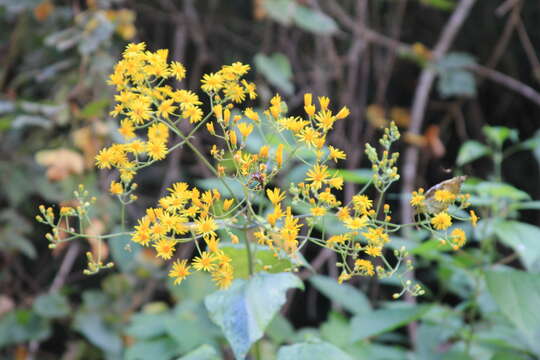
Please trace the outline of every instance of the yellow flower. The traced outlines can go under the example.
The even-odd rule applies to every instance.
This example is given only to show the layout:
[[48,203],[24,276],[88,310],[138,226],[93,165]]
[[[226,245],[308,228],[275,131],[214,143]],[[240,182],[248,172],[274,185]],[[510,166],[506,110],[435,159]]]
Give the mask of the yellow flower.
[[131,121],[125,119],[121,121],[121,125],[119,129],[119,133],[127,140],[131,139],[131,138],[135,137],[134,127]]
[[157,256],[162,258],[165,259],[170,259],[174,253],[176,242],[175,240],[167,238],[157,241],[153,246],[155,247],[157,254]]
[[311,214],[314,216],[324,216],[326,213],[326,209],[322,207],[312,207],[311,210]]
[[182,80],[184,77],[185,79],[186,72],[185,68],[181,63],[174,61],[170,64],[170,68],[172,75],[178,80]]
[[274,188],[274,190],[267,189],[267,195],[270,201],[275,205],[281,202],[285,197],[285,193],[283,192],[278,188]]
[[451,226],[452,224],[452,220],[450,216],[445,212],[440,212],[431,219],[431,223],[434,227],[435,229],[440,230],[444,230]]
[[210,134],[215,135],[215,130],[213,122],[210,122],[206,124],[207,130],[208,130]]
[[419,207],[423,207],[425,198],[424,193],[424,191],[421,187],[418,191],[414,191],[412,194],[412,197],[410,201],[411,206],[419,208]]
[[306,181],[310,181],[312,183],[312,187],[317,190],[321,188],[323,183],[324,183],[329,176],[328,172],[328,168],[326,165],[322,165],[318,163],[313,167],[307,173]]
[[229,265],[225,265],[227,266],[221,266],[219,269],[212,273],[212,278],[213,280],[217,285],[220,289],[224,289],[228,288],[231,284],[233,280],[233,271],[231,266]]
[[169,129],[165,124],[161,123],[156,123],[151,126],[148,130],[148,138],[150,142],[160,142],[165,143],[168,141],[169,137]]
[[167,154],[167,148],[164,142],[148,142],[146,145],[146,151],[151,158],[155,160],[161,160],[165,158]]
[[378,228],[370,228],[367,232],[363,232],[362,234],[368,241],[369,245],[381,246],[389,242],[390,241],[389,237],[387,233],[385,233],[384,228],[380,227],[376,227]]
[[456,195],[449,191],[444,189],[440,190],[435,191],[434,197],[436,201],[444,203],[449,203],[453,202],[456,198]]
[[327,181],[329,186],[334,188],[338,190],[341,190],[343,187],[343,182],[344,184],[343,177],[338,176],[338,177],[331,178]]
[[266,158],[268,157],[269,147],[266,145],[265,145],[261,147],[259,151],[259,156],[262,158]]
[[194,105],[190,104],[185,107],[183,112],[182,113],[182,117],[185,118],[189,119],[190,124],[191,123],[195,123],[199,122],[202,118],[203,114],[202,110],[198,107]]
[[249,107],[245,109],[244,114],[246,117],[258,123],[260,122],[260,119],[258,113],[254,111],[253,110],[253,109]]
[[345,106],[336,114],[336,119],[340,120],[346,118],[350,113],[349,109]]
[[372,208],[372,200],[371,200],[365,195],[354,195],[352,199],[354,207],[354,209],[358,211],[363,212]]
[[232,146],[235,147],[237,143],[237,139],[236,132],[234,130],[230,130],[228,133],[229,139]]
[[363,275],[373,276],[374,274],[374,269],[373,265],[369,260],[361,259],[357,259],[355,262],[355,270],[360,272]]
[[169,100],[164,101],[159,105],[157,113],[158,115],[163,117],[169,120],[169,116],[174,113],[174,112],[177,108],[177,107],[173,105],[173,99],[169,99]]
[[346,159],[346,153],[339,149],[332,147],[334,146],[329,146],[329,152],[330,150],[329,157],[335,162],[337,162],[337,160],[344,159]]
[[202,217],[195,221],[196,225],[196,233],[201,234],[206,237],[211,235],[215,235],[215,231],[217,228],[217,226],[213,218],[209,217],[206,217],[202,218]]
[[474,211],[475,210],[470,210],[470,220],[473,227],[476,227],[477,223],[479,218]]
[[213,73],[209,74],[205,74],[201,80],[202,85],[201,89],[206,92],[216,92],[223,88],[224,84],[224,79],[222,75],[218,73]]
[[327,110],[328,106],[330,102],[330,100],[329,98],[324,96],[320,96],[319,98],[318,96],[319,103],[322,110]]
[[190,265],[187,265],[187,260],[183,259],[185,260],[176,260],[173,264],[172,268],[169,273],[168,276],[172,278],[175,278],[174,283],[176,285],[181,283],[190,273],[189,269]]
[[464,231],[462,229],[456,228],[451,232],[450,236],[452,240],[452,246],[454,250],[456,250],[460,248],[465,244],[466,240],[466,235]]
[[225,86],[224,91],[225,96],[234,102],[237,103],[244,101],[245,97],[245,92],[243,87],[237,83],[230,83]]
[[250,135],[253,130],[253,125],[251,124],[246,123],[242,122],[237,125],[238,129],[244,138],[246,138]]
[[226,211],[228,211],[231,207],[234,202],[234,199],[225,199],[223,205],[223,209]]
[[113,181],[111,181],[110,188],[109,190],[112,194],[117,195],[121,195],[124,191],[123,192],[123,187],[121,183]]
[[351,217],[344,219],[344,223],[347,228],[355,230],[356,229],[360,229],[366,226],[368,221],[366,216],[361,216],[363,217]]
[[367,255],[374,257],[378,257],[382,255],[382,247],[378,246],[367,245],[364,251]]
[[206,252],[202,252],[200,257],[195,257],[193,260],[192,264],[194,269],[198,271],[211,271],[215,269],[217,265],[213,263],[215,259],[214,255],[205,251]]
[[278,168],[282,168],[281,167],[283,163],[283,153],[284,145],[281,143],[280,143],[277,148],[276,154],[275,156],[275,160],[277,164]]
[[352,276],[344,271],[343,271],[338,278],[338,283],[341,284],[345,281],[349,280]]
[[242,85],[244,86],[245,90],[245,91],[249,96],[250,99],[253,100],[257,98],[256,87],[255,83],[248,83],[247,81],[243,80],[242,81]]

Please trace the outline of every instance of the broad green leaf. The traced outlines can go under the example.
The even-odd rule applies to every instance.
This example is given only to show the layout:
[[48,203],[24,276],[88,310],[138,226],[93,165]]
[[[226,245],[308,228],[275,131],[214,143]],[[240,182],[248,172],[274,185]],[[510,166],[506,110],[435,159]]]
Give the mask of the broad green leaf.
[[68,315],[70,311],[70,307],[68,301],[66,297],[59,293],[53,293],[49,294],[44,294],[39,296],[33,304],[33,308],[36,313],[44,317],[49,318],[58,318],[63,317]]
[[502,242],[510,247],[519,254],[520,258],[527,269],[531,271],[540,271],[540,227],[516,221],[497,221],[494,225],[494,231],[497,236]]
[[262,337],[267,326],[279,310],[286,300],[285,295],[287,290],[294,287],[303,289],[303,284],[299,278],[290,273],[269,274],[259,273],[247,280],[236,279],[229,289],[218,291],[208,296],[205,300],[205,304],[211,318],[222,330],[230,345],[237,359],[243,359],[253,343]]
[[273,343],[278,344],[278,345],[291,340],[294,336],[295,332],[293,327],[287,319],[282,315],[278,313],[269,324],[266,331],[267,336],[271,339]]
[[530,196],[525,192],[516,188],[511,185],[505,183],[497,182],[489,182],[481,182],[476,185],[475,190],[478,194],[483,197],[503,199],[507,199],[515,201],[526,200],[530,200]]
[[328,317],[327,321],[323,323],[320,327],[320,331],[322,339],[340,348],[341,349],[345,349],[350,344],[350,324],[347,318],[342,314],[335,312],[331,312]]
[[357,169],[353,170],[341,169],[331,170],[333,176],[342,176],[345,182],[352,182],[358,184],[367,184],[371,180],[374,173],[371,169]]
[[332,18],[318,10],[298,5],[294,12],[293,17],[295,24],[302,29],[315,34],[324,35],[329,35],[334,34],[338,31],[338,27],[336,23]]
[[46,319],[29,310],[18,309],[4,314],[0,319],[0,349],[8,345],[15,344],[19,344],[34,340],[39,341],[44,340],[50,336],[51,332],[50,322]]
[[[271,273],[279,273],[292,270],[291,269],[295,266],[288,257],[275,257],[274,252],[266,246],[251,244],[251,250],[254,256],[253,262],[254,272],[265,271]],[[220,249],[231,258],[231,262],[234,270],[234,278],[238,278],[247,279],[249,276],[249,266],[245,244],[225,244],[220,246]]]
[[354,316],[351,322],[351,341],[356,341],[364,339],[394,330],[420,318],[424,315],[429,308],[428,306],[416,306],[412,307],[381,309]]
[[215,340],[220,334],[219,330],[210,320],[203,304],[189,300],[185,300],[177,305],[173,313],[168,315],[168,319],[164,321],[169,336],[175,340],[181,353],[186,353],[204,344],[210,344],[219,345]]
[[294,91],[294,87],[291,81],[292,77],[292,72],[290,63],[287,57],[281,53],[275,53],[270,56],[267,56],[261,53],[255,55],[254,61],[258,71],[273,85],[275,86],[286,94],[291,95]]
[[347,310],[354,314],[362,314],[371,311],[371,307],[368,299],[361,291],[348,284],[339,284],[332,278],[320,275],[314,275],[309,280],[313,286],[330,299],[343,307]]
[[126,360],[136,360],[159,359],[169,359],[179,354],[175,342],[169,338],[159,338],[157,339],[140,341],[127,349],[124,358]]
[[105,321],[100,313],[90,309],[83,309],[76,314],[73,325],[74,328],[85,336],[91,343],[107,353],[117,355],[121,353],[122,347],[122,341],[120,337]]
[[482,129],[485,135],[489,141],[498,147],[502,147],[504,143],[508,140],[514,142],[518,142],[518,130],[512,129],[502,126],[484,126]]
[[149,339],[164,335],[167,331],[166,322],[172,315],[168,312],[155,314],[141,313],[136,314],[131,317],[131,324],[126,328],[125,333],[138,339]]
[[468,54],[462,53],[449,53],[436,64],[436,68],[439,75],[438,90],[442,97],[463,96],[472,97],[476,95],[476,81],[473,75],[465,69],[466,66],[475,65],[475,59]]
[[525,201],[523,202],[511,203],[512,208],[519,210],[540,210],[540,201]]
[[[142,251],[142,246],[132,241],[131,240],[129,235],[123,235],[112,239],[108,242],[111,253],[113,259],[115,264],[119,267],[121,271],[126,273],[131,272],[134,270],[137,264],[137,255]],[[118,227],[115,230],[115,232],[120,232],[122,228]]]
[[188,299],[199,302],[202,302],[206,296],[217,290],[208,273],[200,272],[194,272],[182,282],[181,286],[174,284],[172,278],[167,279],[167,287],[175,299],[180,300]]
[[192,351],[176,360],[218,360],[222,359],[222,358],[215,349],[215,348],[209,345],[205,344]]
[[328,359],[337,360],[352,360],[352,357],[334,345],[325,342],[311,343],[305,342],[281,347],[277,355],[277,360],[330,360]]
[[477,141],[469,140],[464,143],[461,147],[458,154],[456,162],[459,167],[465,164],[469,163],[486,155],[490,154],[491,151],[489,147]]
[[532,274],[520,271],[512,270],[506,271],[490,271],[485,273],[488,289],[502,312],[508,319],[522,334],[529,343],[531,350],[535,351],[537,355],[540,355],[540,344],[538,340],[540,337],[540,313],[538,310],[538,304],[540,304],[540,276],[537,274]]

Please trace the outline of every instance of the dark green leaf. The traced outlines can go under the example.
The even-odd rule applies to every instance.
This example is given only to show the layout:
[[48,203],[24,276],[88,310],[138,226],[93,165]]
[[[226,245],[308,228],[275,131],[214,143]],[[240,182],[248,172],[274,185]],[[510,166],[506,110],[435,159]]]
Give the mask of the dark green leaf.
[[339,284],[332,278],[320,275],[314,275],[309,280],[313,286],[330,299],[343,307],[347,310],[354,314],[362,314],[371,311],[371,307],[368,299],[361,291],[348,284]]
[[0,319],[0,349],[7,345],[23,343],[34,340],[39,341],[44,340],[49,337],[51,333],[51,329],[49,321],[33,312],[33,311],[20,309],[4,314]]
[[461,147],[458,154],[456,162],[459,167],[491,153],[490,148],[485,145],[473,140],[469,140],[464,143]]
[[63,317],[68,315],[70,311],[70,307],[68,301],[66,297],[59,293],[52,293],[50,294],[39,295],[33,305],[33,308],[36,313],[44,317],[49,318],[56,318]]
[[394,330],[420,318],[425,314],[429,307],[425,306],[416,306],[412,307],[396,308],[386,309],[382,309],[355,316],[352,320],[351,325],[351,341],[357,341]]
[[473,57],[468,54],[460,53],[449,53],[437,63],[436,67],[439,75],[438,88],[439,93],[444,97],[459,96],[463,96],[472,97],[476,95],[476,82],[474,77],[470,72],[466,70],[466,66],[474,65],[475,61]]
[[503,144],[508,140],[514,142],[518,142],[518,134],[517,130],[508,128],[503,126],[484,126],[482,129],[488,140],[495,145],[502,148]]

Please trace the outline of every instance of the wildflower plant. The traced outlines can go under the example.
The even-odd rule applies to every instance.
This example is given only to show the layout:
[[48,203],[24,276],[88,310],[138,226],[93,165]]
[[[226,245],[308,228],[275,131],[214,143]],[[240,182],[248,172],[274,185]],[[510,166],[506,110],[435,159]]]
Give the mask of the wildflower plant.
[[[101,150],[95,159],[99,169],[116,169],[119,177],[111,182],[109,190],[120,202],[124,232],[97,236],[107,238],[129,234],[133,242],[154,249],[156,257],[173,262],[169,274],[177,285],[195,271],[208,272],[219,288],[230,288],[235,276],[234,259],[223,243],[243,241],[250,275],[258,269],[273,272],[272,263],[262,263],[256,254],[262,248],[272,253],[274,258],[291,260],[287,270],[295,270],[301,263],[300,250],[310,242],[338,254],[340,271],[339,283],[355,276],[399,276],[404,288],[395,298],[407,291],[415,295],[424,293],[420,286],[405,280],[404,273],[413,269],[405,248],[387,252],[392,235],[409,225],[428,230],[438,239],[457,250],[465,244],[465,233],[459,229],[448,230],[455,220],[477,220],[473,211],[469,217],[458,216],[460,211],[468,207],[467,196],[459,193],[462,178],[427,193],[420,189],[412,194],[411,203],[417,214],[413,224],[393,223],[391,207],[383,202],[384,196],[394,182],[399,180],[398,165],[399,153],[392,151],[392,145],[401,138],[397,126],[392,123],[384,132],[379,142],[379,150],[367,143],[365,151],[374,171],[371,179],[347,204],[340,201],[344,180],[333,167],[347,156],[345,152],[327,143],[327,139],[336,122],[345,120],[349,114],[347,107],[334,110],[328,97],[304,94],[304,116],[289,115],[285,102],[276,94],[265,109],[259,111],[245,104],[257,98],[256,85],[244,79],[251,66],[237,62],[202,77],[200,89],[204,98],[194,91],[172,88],[171,80],[182,80],[186,74],[184,65],[167,60],[168,50],[147,51],[144,43],[128,45],[108,81],[116,90],[116,104],[110,114],[119,120],[118,130],[124,141]],[[166,193],[131,229],[126,228],[125,207],[137,200],[135,178],[140,170],[165,159],[171,151],[186,146],[214,175],[221,186],[206,191],[182,182],[171,184]],[[82,186],[76,193],[79,206],[72,208],[62,208],[58,217],[51,208],[40,207],[39,221],[52,226],[52,232],[46,236],[54,248],[58,243],[86,237],[85,226],[89,223],[88,210],[94,200]],[[278,176],[292,164],[303,164],[308,169],[301,182],[292,182],[288,188],[278,186]],[[207,152],[193,144],[194,134],[206,130],[216,141]],[[194,242],[196,253],[193,259],[174,259],[176,250],[186,242]],[[94,273],[113,264],[104,264],[98,252],[98,259],[89,254],[88,273]],[[326,231],[324,224],[333,221],[343,230],[338,233]],[[187,134],[180,125],[184,121],[193,125]],[[251,142],[256,137],[265,144],[255,148]],[[369,198],[367,190],[375,188],[376,198]]]

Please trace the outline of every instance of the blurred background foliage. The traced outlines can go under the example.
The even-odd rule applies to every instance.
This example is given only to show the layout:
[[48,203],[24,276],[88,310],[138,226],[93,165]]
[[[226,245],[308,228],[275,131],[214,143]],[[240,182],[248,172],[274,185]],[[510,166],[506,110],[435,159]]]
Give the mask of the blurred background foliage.
[[[0,356],[12,359],[213,359],[233,357],[220,330],[210,320],[202,299],[215,290],[204,276],[193,276],[179,287],[166,281],[166,265],[125,238],[98,245],[99,240],[71,243],[50,251],[43,236],[46,230],[34,221],[38,204],[68,205],[77,184],[82,183],[99,199],[89,233],[100,234],[113,229],[118,222],[118,207],[105,193],[113,174],[93,169],[95,152],[112,141],[119,141],[116,124],[108,115],[114,94],[105,81],[126,43],[146,41],[150,49],[168,48],[170,58],[186,64],[188,79],[177,85],[197,91],[201,75],[237,60],[251,64],[263,105],[276,92],[281,92],[292,111],[301,111],[303,92],[329,96],[337,109],[346,104],[352,111],[348,121],[339,123],[330,142],[345,150],[348,158],[340,172],[348,182],[341,199],[347,201],[370,176],[363,145],[379,136],[379,129],[393,119],[405,134],[399,150],[420,152],[411,175],[405,175],[403,187],[395,186],[387,200],[394,205],[407,198],[408,184],[427,187],[458,173],[471,177],[464,186],[481,216],[478,227],[468,229],[469,246],[456,253],[441,252],[436,242],[418,230],[392,240],[396,247],[407,245],[416,259],[416,275],[428,292],[421,299],[387,302],[396,286],[390,281],[361,280],[338,286],[335,258],[307,247],[304,254],[320,275],[301,271],[307,289],[291,292],[287,304],[268,327],[261,348],[263,359],[531,359],[539,357],[540,255],[539,201],[540,119],[540,62],[538,58],[540,4],[533,0],[353,0],[331,1],[302,0],[144,0],[0,0]],[[140,201],[129,208],[130,220],[138,218],[173,181],[186,181],[212,187],[212,175],[181,147],[164,162],[140,173]],[[84,253],[102,245],[117,267],[93,277],[83,276]],[[447,52],[435,52],[449,18],[466,2],[472,5]],[[410,114],[425,69],[433,69],[436,79],[422,115]],[[194,139],[198,145],[212,144],[203,134]],[[305,168],[290,169],[290,176],[303,176]],[[182,247],[182,257],[189,257],[193,248]]]

